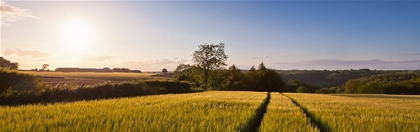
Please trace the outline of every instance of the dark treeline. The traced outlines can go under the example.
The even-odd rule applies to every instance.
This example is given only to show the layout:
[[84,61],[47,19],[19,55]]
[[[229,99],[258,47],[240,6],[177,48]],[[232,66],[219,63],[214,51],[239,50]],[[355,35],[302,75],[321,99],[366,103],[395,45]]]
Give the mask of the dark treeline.
[[340,86],[346,83],[348,80],[353,79],[375,75],[380,74],[391,73],[394,71],[386,71],[374,70],[364,69],[360,69],[358,70],[297,70],[279,71],[280,75],[282,76],[285,81],[290,81],[288,80],[293,79],[301,81],[305,83],[310,84],[317,87],[327,87]]
[[416,71],[381,71],[365,69],[361,69],[359,70],[343,70],[331,71],[325,70],[321,71],[311,70],[305,70],[279,71],[282,77],[288,80],[288,85],[289,91],[294,92],[292,91],[303,92],[298,90],[299,87],[303,88],[307,90],[306,92],[327,93],[365,93],[388,94],[420,94],[420,72]]
[[354,79],[347,81],[344,87],[345,87],[345,92],[348,93],[362,93],[385,94],[420,94],[420,72],[414,71],[416,72],[396,72],[376,75]]
[[209,77],[207,80],[207,86],[202,78],[202,74],[205,73],[203,69],[195,65],[181,64],[175,69],[174,73],[173,78],[180,81],[187,81],[193,83],[195,87],[200,87],[209,89],[222,90],[252,91],[263,91],[280,92],[287,91],[285,84],[282,79],[280,75],[275,70],[267,68],[262,62],[257,69],[253,66],[245,73],[243,72],[234,65],[233,65],[226,69],[225,68],[221,68],[209,71]]

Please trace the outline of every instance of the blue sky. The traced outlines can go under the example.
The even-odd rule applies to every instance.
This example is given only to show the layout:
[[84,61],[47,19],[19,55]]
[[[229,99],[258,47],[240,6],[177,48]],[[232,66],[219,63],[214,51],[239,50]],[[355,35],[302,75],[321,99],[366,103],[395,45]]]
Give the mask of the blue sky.
[[[420,2],[414,1],[399,2],[357,1],[353,2],[307,1],[292,2],[288,1],[267,1],[263,2],[249,1],[217,1],[193,2],[189,1],[161,2],[128,1],[122,2],[112,1],[78,2],[31,1],[3,1],[2,6],[10,7],[16,10],[2,10],[1,45],[1,55],[8,59],[19,62],[22,68],[26,69],[39,68],[45,63],[50,64],[50,68],[63,67],[126,67],[148,71],[157,71],[163,68],[174,69],[180,63],[193,63],[191,55],[199,44],[225,42],[228,56],[228,65],[234,64],[243,69],[248,69],[252,66],[264,62],[268,67],[281,70],[296,69],[358,69],[363,68],[391,70],[402,69],[420,69]],[[73,20],[80,20],[83,26],[88,28],[90,33],[89,41],[74,44],[66,42],[63,36],[67,31],[63,31]],[[73,34],[66,38],[82,39],[83,35]],[[86,32],[82,28],[79,32]]]

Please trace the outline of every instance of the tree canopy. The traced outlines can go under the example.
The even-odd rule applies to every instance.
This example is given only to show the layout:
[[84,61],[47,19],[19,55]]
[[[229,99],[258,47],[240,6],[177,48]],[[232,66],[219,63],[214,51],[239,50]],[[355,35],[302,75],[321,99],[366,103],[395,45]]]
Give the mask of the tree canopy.
[[225,45],[224,43],[220,43],[218,44],[203,44],[198,46],[199,50],[194,51],[193,55],[193,59],[194,63],[196,63],[198,67],[202,68],[204,73],[203,76],[203,81],[204,85],[207,85],[208,80],[210,71],[220,67],[228,65],[224,62],[226,61],[228,57],[225,52],[224,49]]
[[5,68],[12,70],[17,70],[19,66],[20,65],[16,62],[12,62],[2,57],[0,57],[0,67]]

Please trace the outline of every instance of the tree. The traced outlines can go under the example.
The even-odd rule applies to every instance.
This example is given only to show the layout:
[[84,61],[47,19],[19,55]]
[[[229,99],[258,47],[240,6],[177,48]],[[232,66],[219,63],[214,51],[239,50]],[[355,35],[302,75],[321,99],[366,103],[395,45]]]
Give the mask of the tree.
[[259,82],[258,86],[261,87],[258,89],[262,91],[275,92],[280,92],[284,91],[284,85],[285,85],[280,75],[275,70],[267,68],[266,67],[263,62],[261,62],[258,68],[257,73],[259,78]]
[[234,65],[233,65],[228,68],[228,69],[225,76],[225,81],[223,85],[223,89],[226,90],[245,90],[246,87],[243,80],[244,80],[245,74],[238,68]]
[[191,82],[195,84],[195,86],[199,86],[201,85],[202,69],[196,66],[192,66],[188,64],[179,64],[174,71],[172,77],[177,80],[182,81],[186,81]]
[[18,70],[19,64],[16,62],[14,62],[10,64],[10,69],[14,70]]
[[271,69],[265,67],[264,63],[261,63],[258,68],[257,71],[253,66],[247,73],[244,80],[245,80],[245,84],[247,85],[247,90],[254,91],[262,91],[277,92],[281,92],[285,91],[284,87],[284,83],[280,75],[275,70]]
[[19,66],[20,65],[16,62],[13,62],[13,63],[8,60],[3,58],[4,57],[0,57],[0,67],[5,68],[12,70],[17,70]]
[[168,72],[166,68],[163,68],[162,71],[165,75],[167,72]]
[[352,79],[352,80],[347,81],[345,85],[345,92],[348,93],[357,93],[358,91],[359,86],[360,88],[361,83],[360,81],[356,79]]
[[377,94],[383,93],[382,92],[378,84],[374,82],[370,82],[358,88],[358,92],[361,93]]
[[247,72],[244,78],[244,79],[246,85],[246,89],[244,90],[256,91],[258,88],[258,81],[259,81],[257,72],[254,66],[252,66]]
[[302,86],[298,87],[298,89],[296,91],[296,92],[301,93],[310,93],[309,89],[307,87]]
[[202,68],[204,73],[203,75],[203,79],[204,85],[208,86],[207,85],[208,80],[210,71],[227,65],[225,62],[226,61],[228,57],[225,53],[224,48],[225,43],[221,43],[216,45],[214,44],[203,44],[198,46],[199,50],[194,51],[193,55],[193,59],[194,63],[196,63],[198,67]]
[[44,70],[49,67],[49,64],[43,64],[42,67],[43,71]]

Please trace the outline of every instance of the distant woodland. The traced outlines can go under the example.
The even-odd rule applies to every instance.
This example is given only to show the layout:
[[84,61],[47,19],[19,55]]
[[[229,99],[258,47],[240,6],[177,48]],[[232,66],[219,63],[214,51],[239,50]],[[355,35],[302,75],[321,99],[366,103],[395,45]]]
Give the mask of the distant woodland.
[[360,69],[358,70],[337,70],[333,71],[327,70],[302,70],[282,71],[278,71],[281,75],[283,79],[288,85],[289,91],[293,92],[297,90],[300,86],[306,87],[310,92],[325,93],[360,93],[393,94],[420,94],[420,73],[418,70],[412,71],[388,71],[378,70]]

